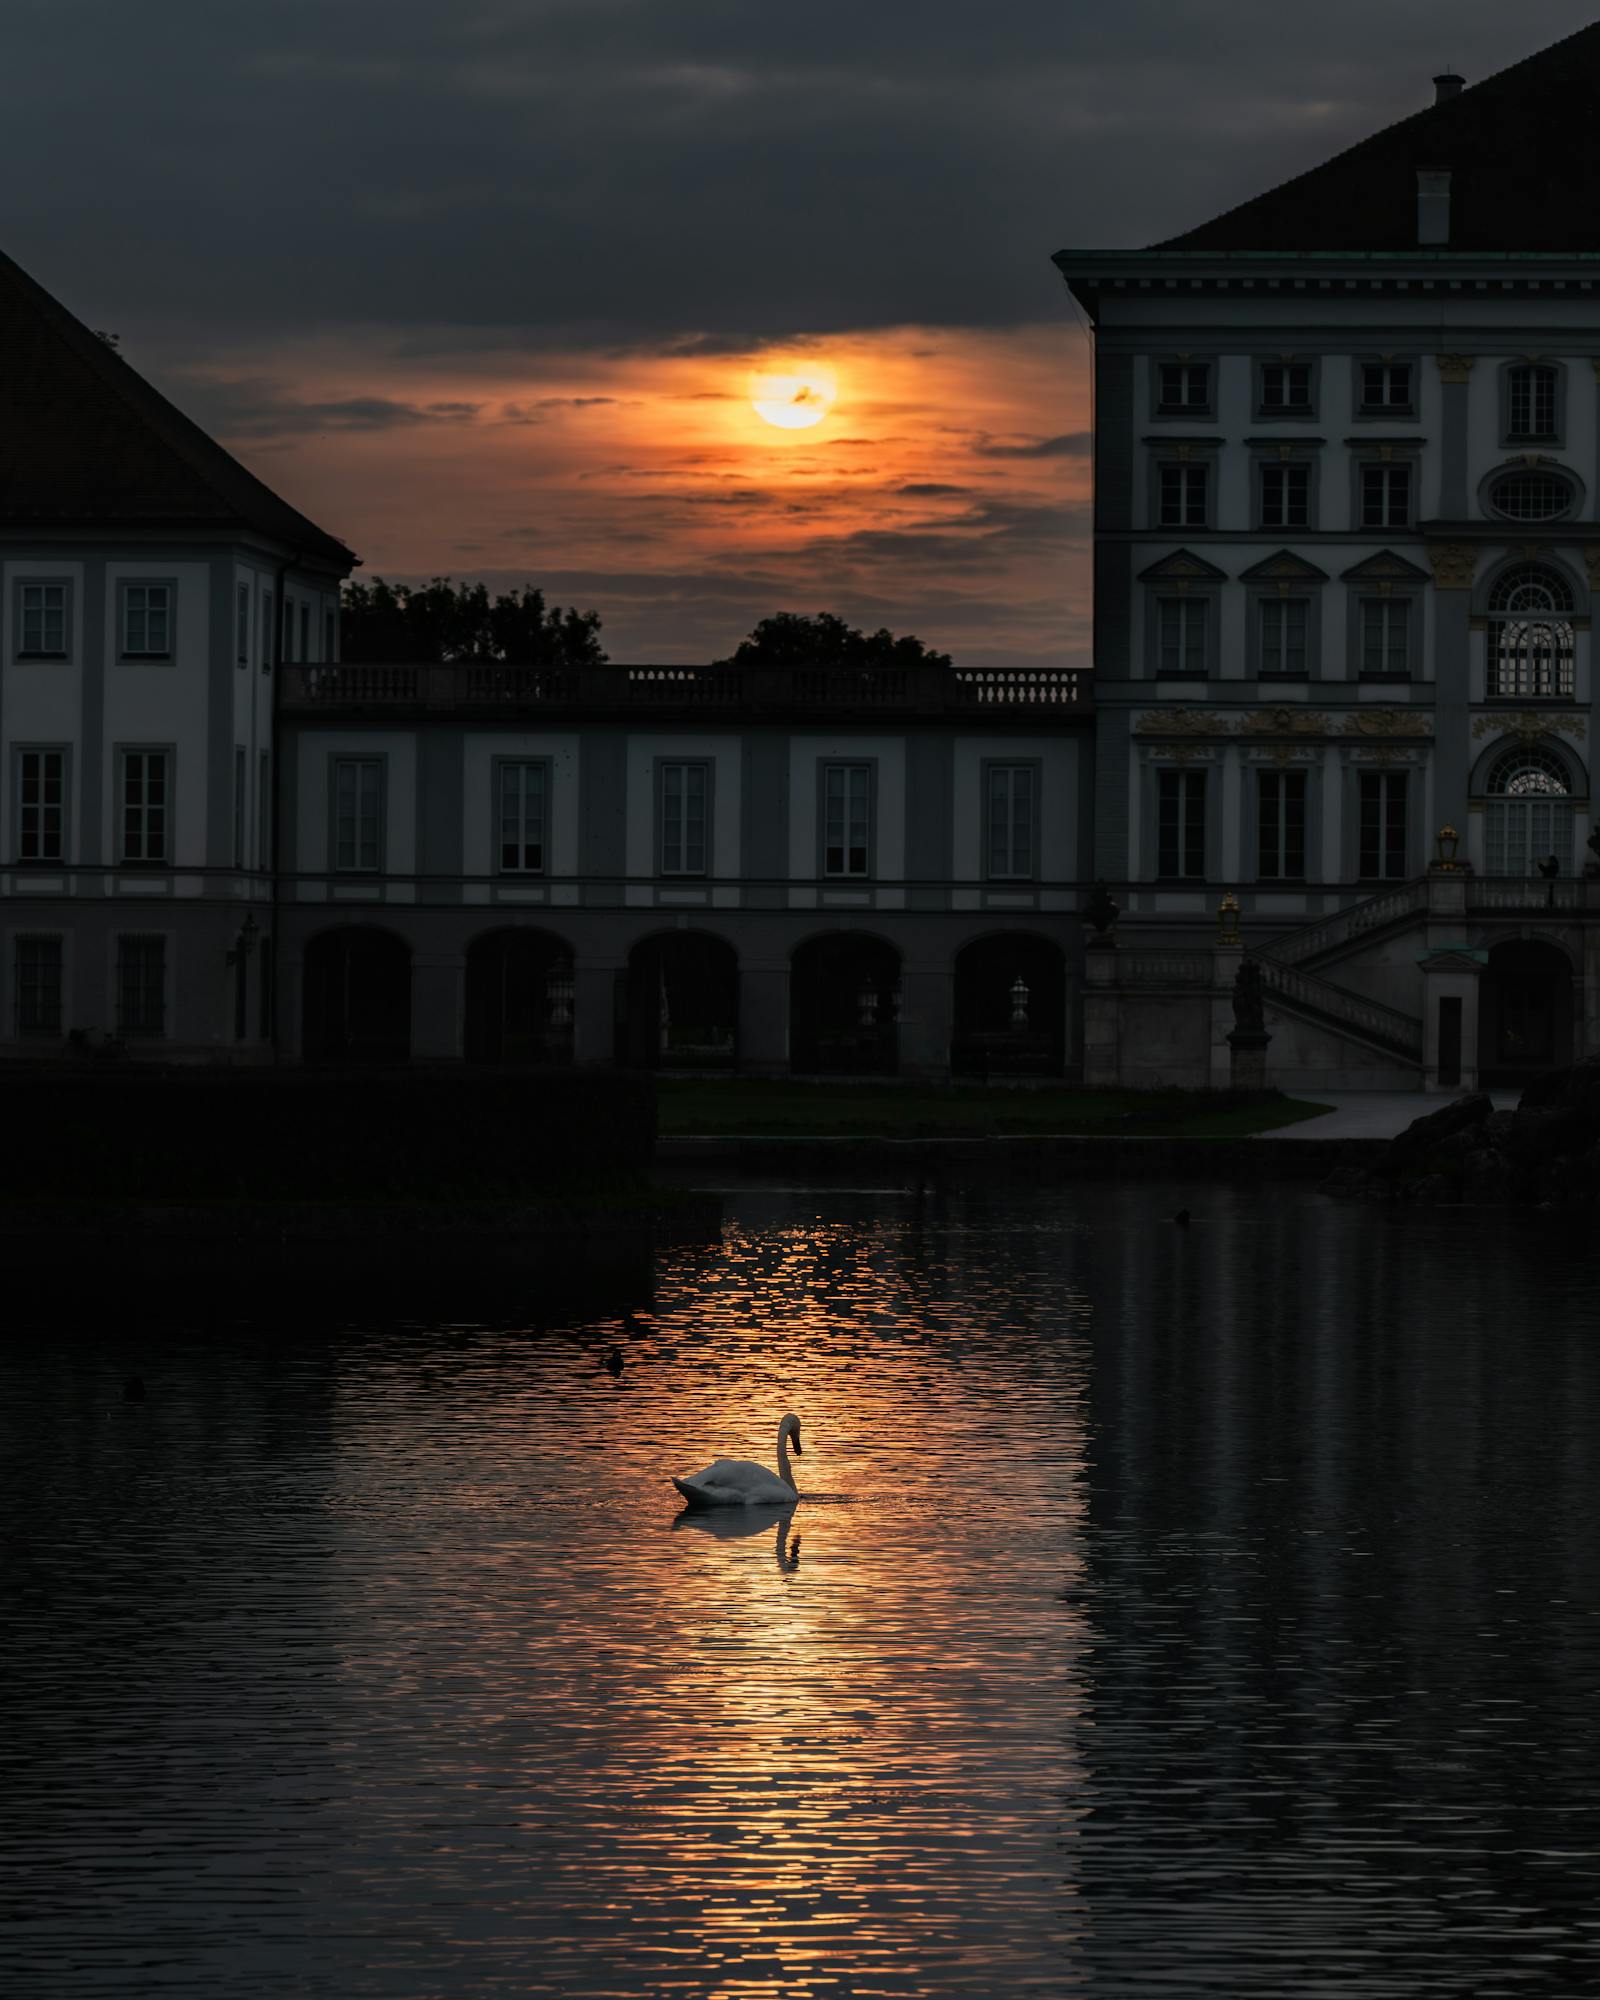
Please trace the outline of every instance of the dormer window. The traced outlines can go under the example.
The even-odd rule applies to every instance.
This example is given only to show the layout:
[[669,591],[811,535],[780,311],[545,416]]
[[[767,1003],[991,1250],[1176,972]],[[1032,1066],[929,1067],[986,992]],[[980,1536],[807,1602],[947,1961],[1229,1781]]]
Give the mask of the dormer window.
[[1508,369],[1506,375],[1506,436],[1508,442],[1554,442],[1558,435],[1559,399],[1559,371],[1554,366],[1540,363],[1517,363]]
[[1209,362],[1170,361],[1159,363],[1157,414],[1170,417],[1199,417],[1209,415],[1211,410],[1211,366]]

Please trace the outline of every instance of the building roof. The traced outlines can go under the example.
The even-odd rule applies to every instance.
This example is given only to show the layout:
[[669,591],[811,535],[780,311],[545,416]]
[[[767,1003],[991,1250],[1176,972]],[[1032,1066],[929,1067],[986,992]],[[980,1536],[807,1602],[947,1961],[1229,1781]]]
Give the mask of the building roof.
[[1417,169],[1450,169],[1450,252],[1600,252],[1600,24],[1582,30],[1458,95],[1378,132],[1325,163],[1193,229],[1153,246],[1157,251],[1404,251],[1417,246]]
[[106,341],[81,323],[9,258],[0,253],[0,528],[202,531],[252,530],[305,556],[347,570],[358,561],[349,549],[275,494],[139,375]]

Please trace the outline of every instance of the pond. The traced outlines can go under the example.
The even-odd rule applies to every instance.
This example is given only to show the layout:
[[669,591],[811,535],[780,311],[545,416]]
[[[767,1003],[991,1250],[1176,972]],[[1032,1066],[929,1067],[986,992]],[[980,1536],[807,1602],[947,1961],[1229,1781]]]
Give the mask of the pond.
[[[251,1324],[174,1292],[169,1321],[11,1328],[1,1422],[7,1731],[0,1746],[0,1990],[20,1995],[637,1996],[1444,1995],[1600,1990],[1600,1470],[1600,1361],[1584,1232],[1550,1217],[1392,1216],[1299,1191],[1150,1184],[980,1190],[738,1188],[721,1248],[665,1250],[625,1313],[460,1300],[456,1319],[425,1323],[263,1306]],[[779,1416],[802,1418],[801,1499],[790,1518],[681,1520],[668,1478],[724,1453],[771,1461]]]

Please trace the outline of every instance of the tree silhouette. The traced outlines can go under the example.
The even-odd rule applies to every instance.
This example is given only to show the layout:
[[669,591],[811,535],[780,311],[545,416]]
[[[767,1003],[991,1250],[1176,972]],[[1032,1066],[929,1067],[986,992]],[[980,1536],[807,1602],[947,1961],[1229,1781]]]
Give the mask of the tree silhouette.
[[869,635],[832,613],[809,615],[784,612],[762,619],[729,659],[714,663],[720,666],[750,667],[836,665],[866,670],[893,667],[950,667],[950,655],[930,649],[914,636],[895,637],[884,627]]
[[351,663],[433,664],[469,660],[501,660],[522,664],[579,666],[605,663],[607,656],[600,643],[600,615],[546,604],[543,592],[532,585],[491,598],[486,586],[437,577],[423,588],[413,588],[375,577],[371,582],[346,584],[342,599],[340,656]]

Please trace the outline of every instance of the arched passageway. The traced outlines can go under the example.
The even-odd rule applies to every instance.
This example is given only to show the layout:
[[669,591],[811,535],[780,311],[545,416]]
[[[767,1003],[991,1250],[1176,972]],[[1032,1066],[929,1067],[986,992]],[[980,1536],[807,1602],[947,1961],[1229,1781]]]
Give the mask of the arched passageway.
[[794,1072],[893,1075],[898,1068],[898,1025],[900,1005],[900,958],[897,950],[882,940],[862,933],[836,932],[809,940],[796,949],[791,960],[791,1066]]
[[469,1062],[519,1064],[566,1063],[572,1060],[575,987],[572,948],[554,934],[535,928],[509,928],[488,933],[473,941],[466,954],[464,1054]]
[[955,960],[953,1071],[965,1075],[1061,1075],[1066,1064],[1066,969],[1063,951],[1053,941],[1030,933],[1000,932],[971,941]]
[[319,934],[307,944],[303,966],[302,1048],[307,1061],[405,1061],[411,1053],[411,954],[406,942],[388,931],[351,926]]
[[643,940],[631,950],[625,977],[625,1004],[618,1034],[618,1060],[629,1066],[728,1070],[735,1064],[738,1014],[738,962],[733,946],[708,933],[686,930],[663,933]]
[[1479,990],[1479,1077],[1485,1087],[1515,1088],[1545,1070],[1571,1062],[1573,1049],[1573,974],[1567,956],[1553,944],[1535,939],[1511,939],[1491,947]]

